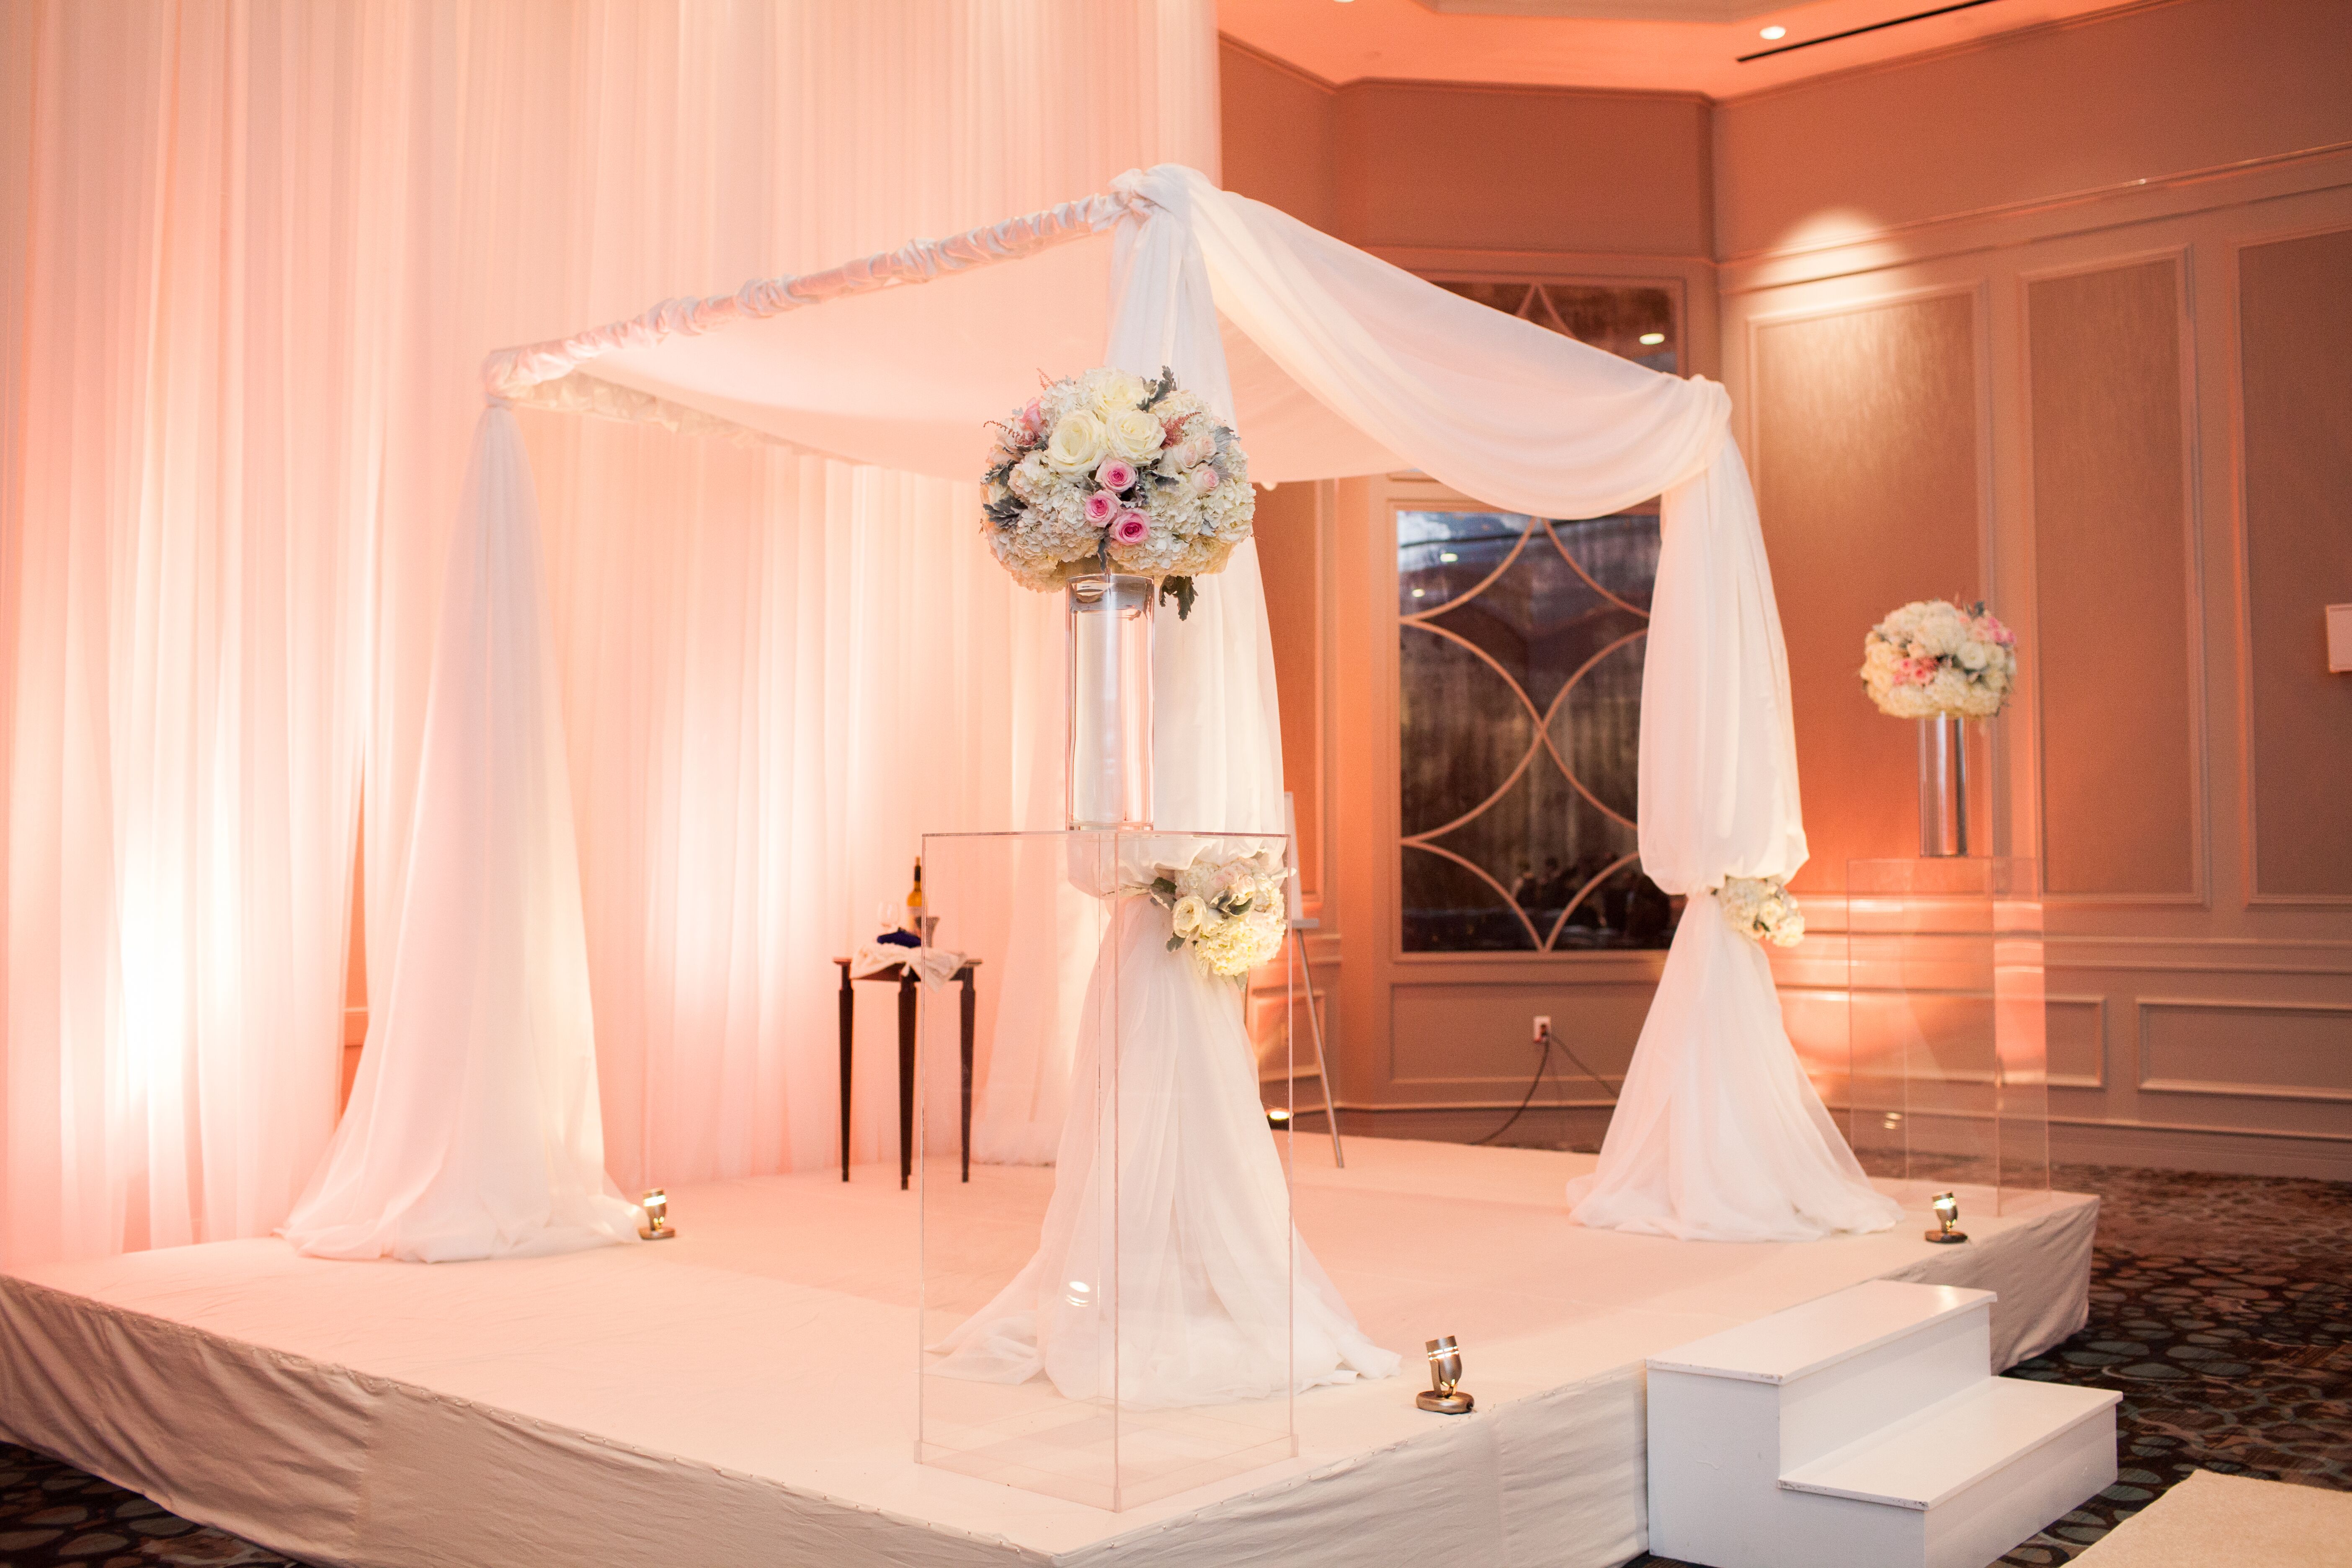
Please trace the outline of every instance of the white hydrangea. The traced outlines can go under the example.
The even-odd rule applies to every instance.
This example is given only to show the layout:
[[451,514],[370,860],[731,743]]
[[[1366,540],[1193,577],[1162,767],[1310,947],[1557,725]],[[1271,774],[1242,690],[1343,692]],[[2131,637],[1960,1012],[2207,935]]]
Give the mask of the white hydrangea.
[[1947,600],[1911,602],[1888,616],[1867,633],[1861,677],[1869,696],[1881,711],[1898,718],[1990,719],[2000,712],[2014,687],[2016,668],[2014,635],[1979,603],[1971,613]]
[[1797,900],[1787,891],[1781,878],[1755,879],[1728,877],[1717,893],[1717,903],[1733,930],[1751,940],[1784,947],[1796,945],[1804,937],[1804,921]]

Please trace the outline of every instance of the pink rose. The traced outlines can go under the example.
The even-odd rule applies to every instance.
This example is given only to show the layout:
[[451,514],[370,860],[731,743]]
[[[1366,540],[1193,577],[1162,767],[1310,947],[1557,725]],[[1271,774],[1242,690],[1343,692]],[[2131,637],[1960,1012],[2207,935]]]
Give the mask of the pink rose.
[[1126,490],[1136,482],[1137,470],[1133,465],[1124,459],[1115,458],[1102,463],[1096,471],[1096,479],[1107,491],[1118,492]]
[[1018,417],[1018,423],[1024,434],[1033,440],[1043,433],[1044,420],[1039,400],[1034,398],[1024,408]]
[[1119,510],[1118,498],[1108,489],[1090,493],[1082,503],[1085,519],[1092,525],[1101,527],[1109,524]]
[[1115,542],[1124,545],[1140,544],[1148,538],[1150,531],[1149,518],[1142,512],[1131,509],[1119,513],[1110,531],[1110,536]]
[[1222,479],[1213,467],[1203,466],[1191,470],[1189,479],[1196,493],[1204,495],[1216,489]]

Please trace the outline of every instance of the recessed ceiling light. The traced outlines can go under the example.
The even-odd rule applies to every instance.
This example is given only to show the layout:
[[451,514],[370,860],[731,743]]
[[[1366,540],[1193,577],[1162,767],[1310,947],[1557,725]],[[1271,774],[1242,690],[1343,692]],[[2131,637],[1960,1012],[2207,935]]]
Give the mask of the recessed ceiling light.
[[1774,23],[1762,28],[1759,36],[1766,40],[1777,40],[1785,37],[1787,33],[1785,26]]
[[1664,343],[1665,337],[1663,332],[1650,332],[1640,335],[1639,343],[1647,346],[1653,346]]
[[1425,593],[1425,589],[1416,587],[1412,590],[1412,596],[1417,599],[1424,596]]
[[1441,563],[1451,563],[1458,561],[1458,553],[1452,552],[1442,552],[1440,557]]

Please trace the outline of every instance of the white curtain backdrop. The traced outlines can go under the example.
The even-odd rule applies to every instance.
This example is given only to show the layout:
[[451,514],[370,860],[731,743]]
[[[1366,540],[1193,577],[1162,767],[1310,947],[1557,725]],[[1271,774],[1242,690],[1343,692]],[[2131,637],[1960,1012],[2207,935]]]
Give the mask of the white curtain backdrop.
[[[1092,190],[1139,162],[1216,162],[1215,42],[1210,0],[777,0],[748,5],[521,0],[117,5],[0,0],[0,868],[9,904],[0,963],[0,1265],[264,1232],[283,1221],[333,1128],[352,835],[365,795],[369,972],[391,975],[438,597],[486,350],[634,310],[651,297],[817,266]],[[833,952],[904,886],[919,826],[1051,820],[1059,805],[1055,606],[1005,583],[972,537],[968,488],[665,433],[521,414],[540,487],[573,784],[608,1161],[622,1186],[821,1164],[834,1155]],[[860,1050],[860,1158],[896,1141],[885,1008]],[[1050,1062],[1001,1074],[1010,1136],[1059,1121]]]
[[368,153],[358,108],[334,68],[361,55],[364,18],[345,11],[9,5],[0,7],[0,868],[7,896],[0,973],[0,1266],[263,1232],[282,1217],[324,1144],[333,1114],[367,639],[364,586],[383,434],[373,390],[382,322],[350,311],[361,260],[381,254],[379,216],[348,198],[349,177]]

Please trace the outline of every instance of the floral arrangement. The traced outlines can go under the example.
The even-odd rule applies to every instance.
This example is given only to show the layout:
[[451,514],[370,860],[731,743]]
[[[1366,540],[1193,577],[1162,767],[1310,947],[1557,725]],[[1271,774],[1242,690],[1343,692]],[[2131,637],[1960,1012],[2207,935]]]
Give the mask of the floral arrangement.
[[1864,664],[1859,672],[1869,695],[1880,711],[1897,718],[1989,719],[2000,712],[2015,683],[2015,635],[1979,603],[1969,612],[1947,600],[1911,602],[1889,615],[1866,634]]
[[983,482],[988,536],[995,556],[1016,579],[1032,589],[1052,592],[1073,577],[1111,570],[1150,577],[1189,615],[1196,576],[1222,570],[1235,545],[1250,536],[1255,504],[1245,455],[1232,428],[1216,419],[1196,395],[1181,390],[1166,368],[1155,383],[1111,367],[1054,382],[1002,425]]
[[1717,891],[1717,900],[1725,917],[1735,931],[1751,940],[1783,947],[1795,946],[1804,937],[1804,921],[1797,900],[1787,892],[1783,880],[1778,878],[1757,879],[1730,877]]
[[1171,913],[1169,952],[1188,946],[1204,973],[1238,980],[1278,952],[1287,926],[1282,888],[1289,874],[1270,848],[1223,860],[1211,860],[1205,851],[1175,877],[1159,876],[1146,891]]

